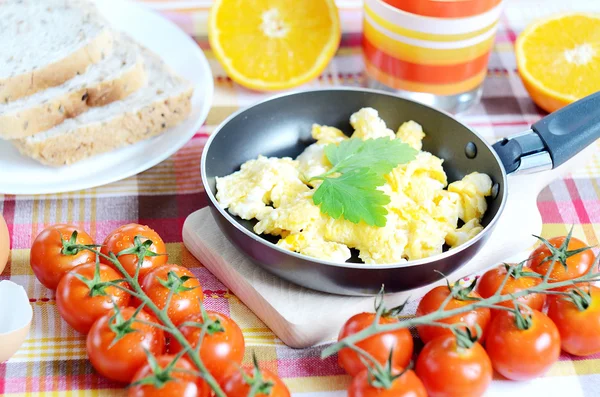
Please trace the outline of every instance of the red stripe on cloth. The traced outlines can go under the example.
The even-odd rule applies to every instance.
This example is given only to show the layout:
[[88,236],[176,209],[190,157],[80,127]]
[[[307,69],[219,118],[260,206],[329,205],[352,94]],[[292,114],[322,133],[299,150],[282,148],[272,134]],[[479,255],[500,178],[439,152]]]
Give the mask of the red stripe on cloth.
[[312,357],[297,357],[281,359],[277,359],[278,376],[285,378],[291,378],[313,376],[321,376],[342,375],[346,373],[338,364],[337,359],[337,355],[322,359],[318,356]]
[[550,223],[560,224],[563,223],[563,219],[558,207],[555,201],[546,201],[542,202],[538,201],[538,208],[541,214],[543,223],[545,224]]
[[14,226],[15,208],[16,204],[15,195],[6,195],[4,199],[4,203],[3,216],[7,225],[9,236],[13,236]]
[[215,295],[220,297],[224,297],[226,294],[230,294],[228,290],[224,290],[218,289],[220,290],[203,290],[203,294],[206,296],[210,296]]
[[563,180],[571,197],[573,206],[578,216],[580,223],[585,224],[591,224],[590,219],[585,208],[585,206],[580,196],[576,185],[574,180],[570,178]]
[[504,26],[504,30],[506,35],[510,41],[513,45],[516,41],[517,37],[517,35],[511,27],[510,22],[507,17],[505,13],[503,13],[501,17],[501,20]]
[[[64,391],[69,391],[73,389],[73,385],[81,389],[98,391],[107,389],[115,391],[111,393],[107,393],[107,395],[115,395],[123,390],[123,384],[112,381],[96,374],[91,374],[87,375],[51,376],[35,376],[19,378],[11,378],[5,380],[6,385],[4,391],[6,393],[22,393],[25,389],[29,393]],[[35,369],[35,373],[42,373],[39,369]],[[53,384],[53,378],[56,378],[56,384]],[[23,387],[28,384],[32,386],[28,388]]]
[[[6,195],[4,199],[3,213],[3,217],[7,225],[9,240],[9,249],[15,249],[17,244],[14,242],[15,238],[14,227],[15,211],[16,201],[14,195]],[[0,275],[0,280],[10,280],[10,272],[7,268],[3,275]],[[9,264],[11,261],[11,257],[12,255],[9,250]],[[1,382],[0,385],[4,385]]]
[[362,32],[360,33],[349,33],[343,34],[341,39],[340,46],[342,48],[355,47],[359,47],[361,44],[362,36]]
[[367,59],[376,67],[386,73],[397,78],[404,80],[428,84],[445,84],[461,82],[474,76],[486,69],[489,55],[489,53],[484,54],[470,61],[449,65],[433,65],[421,64],[405,61],[397,58],[381,50],[374,45],[365,37],[363,39],[363,48]]
[[5,388],[6,380],[6,373],[7,365],[6,363],[2,363],[1,365],[0,363],[0,395],[4,395],[6,387]]
[[148,226],[156,231],[162,238],[165,243],[176,243],[180,242],[182,238],[181,234],[182,226],[185,220],[185,216],[184,218],[175,217],[177,218],[159,218],[155,219],[145,218],[139,218],[138,223]]
[[590,199],[586,200],[583,200],[583,203],[586,209],[586,211],[590,219],[590,224],[600,223],[600,206],[598,200]]

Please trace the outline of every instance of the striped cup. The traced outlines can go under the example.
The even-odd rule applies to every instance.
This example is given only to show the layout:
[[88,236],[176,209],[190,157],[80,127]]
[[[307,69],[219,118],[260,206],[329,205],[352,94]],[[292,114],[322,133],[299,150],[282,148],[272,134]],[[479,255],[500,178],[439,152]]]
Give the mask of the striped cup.
[[366,69],[370,78],[388,88],[408,93],[419,93],[418,98],[423,99],[425,93],[431,96],[425,102],[450,110],[462,110],[465,94],[470,93],[471,104],[479,98],[481,85],[486,75],[488,61],[502,7],[501,0],[364,0],[363,49]]

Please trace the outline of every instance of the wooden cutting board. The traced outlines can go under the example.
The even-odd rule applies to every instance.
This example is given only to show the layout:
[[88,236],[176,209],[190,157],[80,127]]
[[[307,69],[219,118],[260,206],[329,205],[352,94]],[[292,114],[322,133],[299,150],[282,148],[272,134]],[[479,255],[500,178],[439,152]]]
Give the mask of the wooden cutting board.
[[[288,346],[296,348],[307,347],[333,339],[345,321],[357,312],[373,310],[373,297],[351,297],[328,294],[304,288],[280,279],[254,264],[232,245],[220,230],[214,219],[210,208],[203,208],[190,215],[185,221],[183,229],[183,242],[189,251],[242,301]],[[501,218],[486,245],[472,260],[449,277],[453,280],[484,270],[506,260],[525,258],[528,250],[536,241],[532,234],[540,234],[542,226],[541,217],[537,207],[537,197],[540,191],[552,181],[585,164],[593,152],[594,145],[573,159],[555,170],[533,174],[509,176],[509,191],[507,204]],[[410,297],[413,302],[433,286],[429,285],[415,290],[386,295],[387,307],[399,304]]]

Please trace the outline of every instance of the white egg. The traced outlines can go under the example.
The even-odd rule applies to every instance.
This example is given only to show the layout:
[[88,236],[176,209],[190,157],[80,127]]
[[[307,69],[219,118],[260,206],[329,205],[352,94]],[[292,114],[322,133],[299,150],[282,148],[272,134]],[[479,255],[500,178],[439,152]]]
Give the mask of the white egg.
[[0,281],[0,342],[0,362],[8,361],[19,349],[28,335],[33,315],[33,311],[26,292],[23,287],[9,280]]

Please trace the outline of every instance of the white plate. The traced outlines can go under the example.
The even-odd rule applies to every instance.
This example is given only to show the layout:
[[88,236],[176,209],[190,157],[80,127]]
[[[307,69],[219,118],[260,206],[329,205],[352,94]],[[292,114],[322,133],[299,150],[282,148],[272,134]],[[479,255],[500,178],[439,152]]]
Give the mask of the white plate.
[[209,65],[202,51],[194,41],[174,24],[146,7],[123,0],[97,0],[98,7],[115,28],[124,31],[142,44],[162,57],[165,62],[194,85],[191,113],[187,120],[157,137],[107,153],[96,156],[71,165],[57,168],[44,166],[31,159],[21,156],[15,148],[8,142],[0,140],[0,193],[9,194],[39,194],[65,192],[99,186],[137,174],[153,166],[167,158],[188,142],[199,129],[205,120],[211,105],[213,93],[213,79]]

